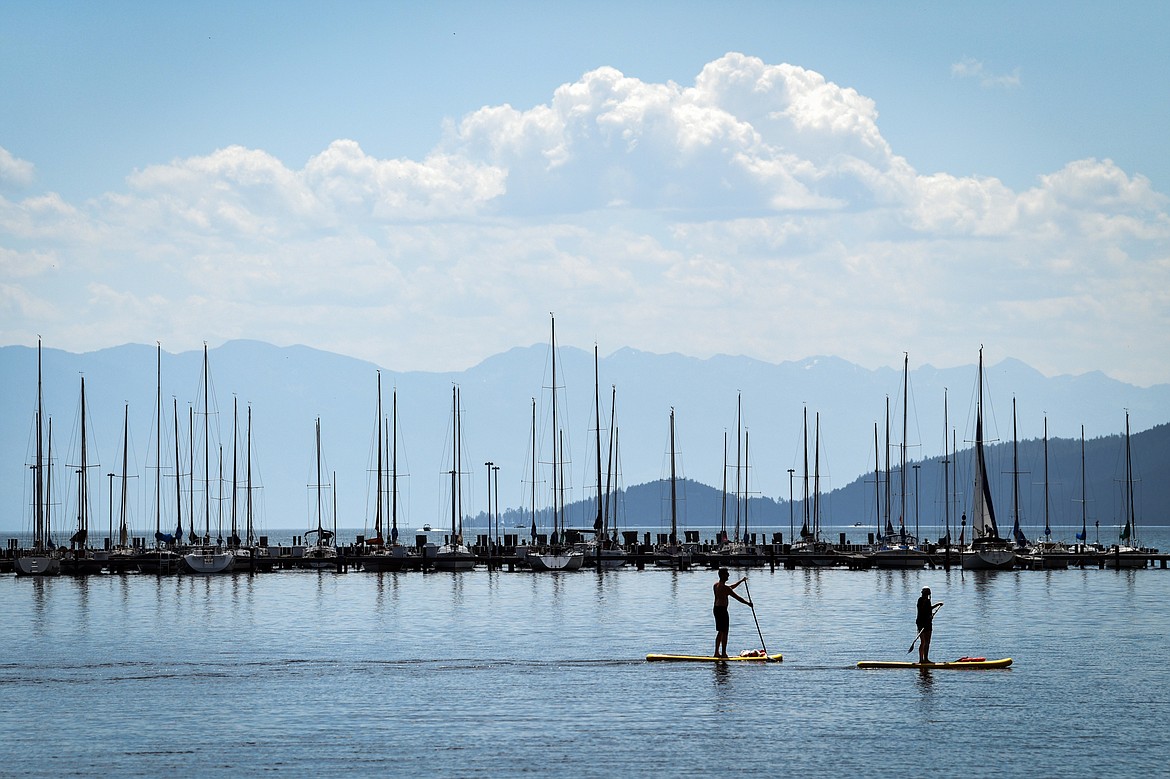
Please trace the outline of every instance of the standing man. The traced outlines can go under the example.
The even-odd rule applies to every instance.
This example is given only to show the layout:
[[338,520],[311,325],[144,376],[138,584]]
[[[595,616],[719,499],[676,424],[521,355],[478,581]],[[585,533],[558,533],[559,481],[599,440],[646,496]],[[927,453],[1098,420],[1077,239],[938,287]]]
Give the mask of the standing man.
[[741,584],[747,580],[745,576],[732,585],[728,585],[729,571],[725,568],[720,568],[718,573],[719,579],[713,586],[714,596],[713,614],[715,619],[717,634],[715,644],[715,657],[726,658],[729,627],[728,601],[729,596],[751,607],[752,603],[733,591]]
[[916,626],[920,630],[919,663],[928,664],[932,662],[929,658],[929,650],[931,639],[933,615],[944,603],[931,604],[931,591],[929,587],[923,587],[921,596],[917,601],[917,609]]

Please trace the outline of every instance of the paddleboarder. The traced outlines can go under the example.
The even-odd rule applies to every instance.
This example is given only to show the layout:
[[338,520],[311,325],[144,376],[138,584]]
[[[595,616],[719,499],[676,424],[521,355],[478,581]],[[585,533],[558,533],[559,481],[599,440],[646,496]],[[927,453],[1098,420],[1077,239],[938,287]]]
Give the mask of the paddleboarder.
[[920,641],[919,648],[919,662],[923,664],[932,663],[929,659],[929,648],[931,640],[933,615],[944,603],[931,604],[931,591],[929,587],[923,587],[921,596],[917,601],[917,609],[916,626],[919,630]]
[[717,632],[714,656],[727,658],[727,644],[729,629],[729,617],[728,610],[729,596],[751,607],[752,602],[741,597],[734,590],[746,581],[746,577],[742,578],[734,584],[728,586],[729,572],[727,568],[720,568],[718,573],[719,579],[713,584],[714,598],[713,613]]

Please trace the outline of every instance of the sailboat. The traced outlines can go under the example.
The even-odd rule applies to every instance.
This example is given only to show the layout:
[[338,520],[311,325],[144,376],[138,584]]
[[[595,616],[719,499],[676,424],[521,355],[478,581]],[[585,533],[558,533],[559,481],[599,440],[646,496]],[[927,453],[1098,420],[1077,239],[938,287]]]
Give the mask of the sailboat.
[[1147,550],[1141,548],[1137,538],[1133,472],[1130,442],[1130,429],[1129,414],[1127,409],[1125,428],[1125,473],[1123,497],[1124,524],[1119,534],[1119,543],[1101,553],[1106,567],[1119,569],[1128,568],[1144,568],[1148,563]]
[[[904,353],[903,387],[903,423],[902,440],[900,446],[900,489],[899,526],[896,534],[888,519],[885,534],[879,534],[873,547],[867,556],[875,567],[886,569],[913,569],[922,568],[929,561],[929,557],[919,546],[918,538],[907,531],[905,522],[907,509],[906,500],[908,490],[907,477],[908,396],[909,392],[908,353]],[[887,452],[888,448],[888,402],[887,404]],[[887,471],[887,486],[889,483],[889,475]]]
[[552,494],[552,532],[548,545],[542,549],[529,549],[524,561],[535,572],[554,572],[579,570],[583,566],[585,559],[584,553],[565,543],[565,534],[562,491],[559,487],[564,481],[560,468],[564,457],[564,446],[558,425],[557,410],[557,400],[558,390],[556,368],[557,344],[555,337],[555,319],[552,319],[551,334],[552,395],[551,404],[552,459],[551,470]]
[[1044,465],[1044,540],[1038,540],[1029,545],[1026,551],[1018,556],[1028,567],[1036,569],[1066,569],[1069,564],[1070,550],[1066,544],[1051,540],[1048,455],[1048,432],[1047,417],[1045,417],[1043,445]]
[[830,543],[821,538],[819,502],[819,412],[815,416],[813,487],[811,510],[810,507],[808,445],[807,426],[807,407],[804,412],[803,431],[802,435],[804,444],[803,460],[804,466],[802,507],[804,515],[800,538],[791,545],[790,558],[795,565],[810,567],[826,567],[835,565],[838,561],[839,556]]
[[321,450],[320,419],[318,416],[315,425],[316,474],[315,484],[311,485],[315,490],[317,527],[306,532],[305,537],[305,547],[302,553],[302,561],[310,568],[321,569],[337,567],[337,550],[335,544],[335,533],[324,526],[323,478],[322,473]]
[[[215,545],[211,545],[210,526],[211,483],[209,464],[209,417],[211,413],[209,406],[210,393],[209,388],[210,379],[207,346],[204,342],[203,377],[203,433],[204,455],[205,532],[202,545],[192,548],[183,558],[187,571],[198,574],[208,574],[231,573],[234,561],[234,552],[229,548],[224,547],[221,537]],[[222,496],[223,490],[222,467],[222,448],[219,459],[220,515],[218,525],[219,534],[222,535]]]
[[377,394],[377,426],[376,487],[374,537],[365,541],[374,550],[362,558],[361,563],[365,570],[377,572],[392,572],[419,566],[419,556],[398,542],[399,534],[397,523],[397,397],[395,389],[392,398],[392,405],[390,438],[391,446],[389,491],[390,499],[390,519],[389,544],[383,536],[383,475],[383,428],[381,383],[378,371]]
[[462,435],[458,386],[452,386],[452,467],[449,473],[451,477],[451,533],[446,542],[436,550],[434,564],[436,570],[451,571],[462,571],[475,569],[476,558],[468,546],[463,542],[462,531],[461,481],[462,483],[461,460],[462,453],[461,440]]
[[748,508],[750,504],[747,475],[751,470],[747,467],[748,457],[748,432],[742,426],[742,396],[737,394],[736,431],[737,448],[735,462],[734,527],[732,535],[727,535],[727,471],[728,465],[726,432],[724,439],[723,503],[721,511],[721,530],[719,542],[710,554],[720,566],[745,567],[763,565],[764,559],[757,549],[748,545]]
[[[172,549],[176,539],[173,535],[162,532],[161,519],[161,509],[163,493],[161,479],[162,470],[161,457],[162,413],[161,390],[161,344],[158,344],[156,354],[156,389],[155,478],[154,482],[155,504],[155,518],[154,549],[143,551],[139,556],[137,562],[140,571],[159,575],[176,573],[179,568],[180,558]],[[176,470],[178,470],[178,460],[176,456]]]
[[[615,528],[613,538],[609,536],[608,486],[603,489],[602,474],[601,444],[598,348],[595,343],[595,434],[597,493],[597,514],[593,524],[594,538],[574,545],[575,550],[582,552],[586,564],[596,566],[602,569],[614,569],[622,567],[626,561],[625,551],[617,541]],[[614,419],[616,395],[616,387],[611,402],[610,451],[611,471],[612,464],[614,437]]]
[[41,363],[41,345],[38,339],[37,362],[38,381],[37,386],[37,407],[35,419],[36,436],[33,492],[34,496],[32,548],[27,553],[19,555],[14,562],[14,570],[18,576],[42,576],[59,574],[61,569],[60,557],[52,547],[49,510],[49,495],[51,484],[51,421],[49,425],[49,454],[46,458],[43,448],[45,440],[44,434],[45,418],[44,414]]
[[[128,441],[129,437],[128,416],[128,403],[124,405],[123,450],[121,478],[119,525],[116,540],[113,536],[113,514],[111,510],[111,549],[107,559],[107,568],[112,573],[123,573],[138,569],[138,551],[133,545],[129,527],[129,503],[128,488],[130,476],[128,472]],[[114,474],[110,474],[111,478],[111,494],[112,492],[112,478]]]
[[983,357],[981,347],[979,353],[978,388],[974,469],[975,473],[974,493],[971,523],[971,543],[961,551],[961,562],[963,570],[1010,570],[1015,566],[1016,552],[1011,542],[999,536],[990,488],[987,478],[983,432]]
[[666,567],[682,570],[690,566],[692,554],[690,549],[678,541],[677,512],[677,479],[675,433],[675,420],[674,407],[670,408],[670,506],[671,528],[667,543],[656,547],[654,551],[654,565],[661,567]]
[[73,575],[84,575],[100,573],[106,564],[105,555],[97,556],[88,544],[90,505],[88,470],[93,466],[88,462],[87,439],[87,412],[85,396],[85,382],[84,375],[81,379],[80,400],[80,461],[77,466],[78,486],[78,500],[77,531],[70,537],[70,549],[61,562],[61,572]]

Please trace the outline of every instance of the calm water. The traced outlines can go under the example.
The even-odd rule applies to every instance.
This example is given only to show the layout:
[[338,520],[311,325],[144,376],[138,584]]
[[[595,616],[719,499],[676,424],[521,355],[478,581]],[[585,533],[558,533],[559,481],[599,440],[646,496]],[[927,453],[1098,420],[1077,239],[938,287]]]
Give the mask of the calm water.
[[[1167,632],[1170,627],[1170,571],[943,572],[751,571],[749,584],[767,649],[785,653],[783,665],[646,664],[647,651],[710,653],[714,638],[710,612],[711,571],[626,571],[535,576],[527,573],[393,574],[293,572],[215,577],[97,576],[85,580],[0,578],[0,774],[14,776],[185,776],[394,774],[607,776],[693,773],[909,776],[925,774],[1129,776],[1165,773],[1170,765]],[[926,584],[945,605],[937,618],[932,655],[938,660],[973,654],[1016,659],[1011,670],[980,672],[859,671],[858,659],[903,659],[914,635],[914,600]],[[760,645],[750,608],[732,603],[731,651]],[[1163,540],[1146,533],[1143,540],[1167,548]]]

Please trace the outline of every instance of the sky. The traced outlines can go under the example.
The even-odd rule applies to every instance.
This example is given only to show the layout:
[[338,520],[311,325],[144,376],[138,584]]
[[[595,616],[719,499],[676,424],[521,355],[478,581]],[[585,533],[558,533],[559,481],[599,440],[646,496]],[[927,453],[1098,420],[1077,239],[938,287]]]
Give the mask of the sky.
[[707,356],[732,353],[774,362],[833,354],[869,368],[913,364],[970,365],[983,344],[991,361],[1014,356],[1050,376],[1095,371],[1142,386],[1170,382],[1170,46],[1170,3],[605,2],[583,4],[496,2],[5,3],[0,20],[0,344],[44,344],[76,352],[158,340],[171,353],[238,338],[311,346],[366,359],[392,370],[462,370],[511,347],[542,342],[553,311],[562,345]]

